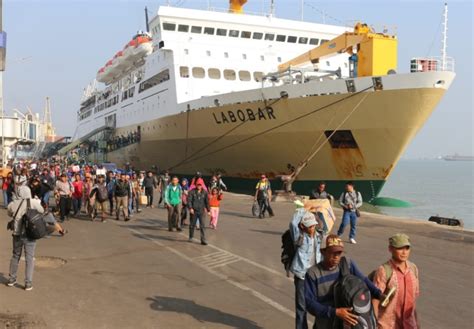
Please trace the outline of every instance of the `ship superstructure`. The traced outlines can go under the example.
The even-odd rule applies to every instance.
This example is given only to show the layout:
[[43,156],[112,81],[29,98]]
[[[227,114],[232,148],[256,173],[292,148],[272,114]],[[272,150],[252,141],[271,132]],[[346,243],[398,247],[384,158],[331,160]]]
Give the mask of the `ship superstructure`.
[[[157,15],[149,22],[150,32],[140,32],[98,72],[97,78],[107,84],[101,91],[89,87],[79,110],[75,141],[68,149],[83,143],[95,143],[91,156],[122,164],[128,163],[138,168],[149,168],[156,165],[182,175],[192,175],[197,169],[209,175],[221,171],[234,186],[252,188],[254,179],[262,172],[273,178],[298,172],[294,190],[307,191],[316,181],[325,180],[336,190],[347,180],[354,180],[367,199],[377,195],[405,148],[429,116],[454,78],[453,72],[441,71],[414,72],[406,74],[396,74],[396,49],[390,65],[382,65],[383,72],[359,74],[369,61],[376,63],[370,55],[381,51],[375,46],[364,52],[364,38],[331,55],[329,50],[340,45],[338,37],[355,30],[351,28],[280,19],[270,16],[257,16],[167,7],[160,7]],[[316,47],[319,57],[309,57],[309,62],[292,61]]]

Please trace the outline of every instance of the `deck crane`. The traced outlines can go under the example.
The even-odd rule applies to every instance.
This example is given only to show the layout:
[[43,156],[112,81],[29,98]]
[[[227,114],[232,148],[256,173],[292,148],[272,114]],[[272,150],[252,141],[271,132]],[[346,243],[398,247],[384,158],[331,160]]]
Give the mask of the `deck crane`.
[[375,33],[365,23],[357,23],[354,28],[354,32],[346,32],[331,40],[322,44],[315,48],[284,63],[279,66],[279,72],[283,72],[287,70],[310,62],[314,64],[319,63],[321,58],[341,53],[349,53],[349,57],[351,77],[376,76],[386,75],[390,72],[396,70],[397,64],[397,40],[396,36],[380,33]]

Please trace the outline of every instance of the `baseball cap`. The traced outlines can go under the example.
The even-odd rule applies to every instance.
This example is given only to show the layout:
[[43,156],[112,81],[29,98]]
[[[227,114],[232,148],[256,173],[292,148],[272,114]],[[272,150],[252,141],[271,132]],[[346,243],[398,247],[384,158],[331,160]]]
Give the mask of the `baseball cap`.
[[338,236],[333,234],[328,236],[327,237],[325,243],[324,248],[320,248],[323,250],[340,251],[343,251],[344,249],[344,245],[341,238]]
[[408,236],[406,234],[400,233],[398,233],[389,238],[389,245],[395,248],[402,248],[407,246],[411,246],[410,240]]
[[306,227],[310,227],[318,224],[315,218],[314,214],[313,214],[309,212],[305,212],[301,221],[302,224]]

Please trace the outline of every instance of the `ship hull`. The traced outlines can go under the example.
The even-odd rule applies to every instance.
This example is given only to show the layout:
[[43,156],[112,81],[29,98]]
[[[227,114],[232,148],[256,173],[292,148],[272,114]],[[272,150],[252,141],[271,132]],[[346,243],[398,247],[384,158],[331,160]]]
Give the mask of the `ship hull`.
[[[189,177],[199,170],[206,175],[221,171],[233,190],[252,191],[256,180],[262,172],[277,182],[278,176],[289,174],[289,166],[297,167],[316,151],[314,156],[300,173],[293,186],[294,191],[305,195],[320,181],[327,181],[330,193],[341,191],[345,182],[353,180],[366,201],[376,197],[409,143],[431,114],[445,92],[445,88],[415,88],[407,89],[373,91],[351,94],[322,95],[277,99],[270,102],[250,102],[189,111],[161,118],[140,124],[141,138],[140,142],[106,153],[106,160],[122,166],[127,163],[138,169],[149,169],[155,166],[161,169],[169,169],[172,173]],[[333,131],[349,131],[353,140],[344,141],[347,136],[339,136],[342,141],[328,138]],[[134,125],[116,129],[116,135],[126,134],[138,128]],[[274,184],[274,188],[279,188],[280,184]]]

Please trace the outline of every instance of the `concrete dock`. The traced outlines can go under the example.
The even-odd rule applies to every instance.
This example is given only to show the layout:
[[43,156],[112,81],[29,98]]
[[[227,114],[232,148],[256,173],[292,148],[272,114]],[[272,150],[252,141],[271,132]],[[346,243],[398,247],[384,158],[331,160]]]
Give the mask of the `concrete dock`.
[[[0,327],[19,328],[282,328],[294,328],[294,289],[292,279],[287,278],[280,262],[281,233],[286,229],[294,209],[292,203],[273,203],[276,216],[270,219],[256,219],[251,216],[252,197],[227,193],[221,205],[221,215],[217,230],[207,230],[209,246],[187,242],[187,226],[182,233],[168,232],[165,209],[145,209],[129,222],[110,220],[106,223],[92,222],[85,219],[72,219],[63,224],[70,232],[64,237],[55,236],[38,242],[36,252],[36,266],[33,291],[23,291],[24,265],[20,265],[18,285],[15,289],[0,285]],[[366,274],[388,259],[387,238],[394,233],[404,232],[410,235],[413,244],[412,259],[420,269],[421,292],[418,308],[423,328],[474,328],[474,288],[474,232],[447,228],[435,224],[390,218],[386,216],[363,213],[358,226],[357,245],[346,244],[346,252]],[[8,218],[4,209],[0,211],[0,282],[6,283],[11,253],[11,233],[5,229]],[[335,211],[339,219],[335,226],[340,223],[340,210]]]

